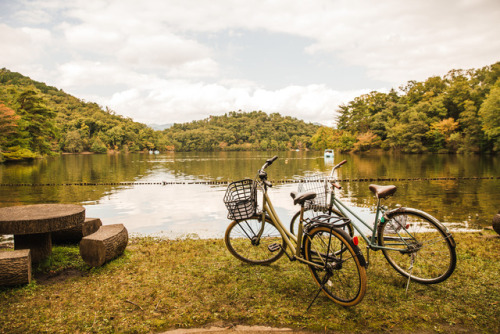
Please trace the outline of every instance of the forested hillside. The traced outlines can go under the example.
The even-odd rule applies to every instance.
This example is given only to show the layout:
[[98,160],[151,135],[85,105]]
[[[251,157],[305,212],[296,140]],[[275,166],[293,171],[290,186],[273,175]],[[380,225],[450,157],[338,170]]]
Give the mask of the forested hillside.
[[411,81],[397,91],[393,89],[388,93],[373,92],[356,98],[338,109],[337,129],[321,127],[311,140],[314,148],[334,147],[344,151],[365,151],[376,148],[414,153],[425,152],[453,153],[481,152],[500,152],[500,62],[491,65],[477,70],[453,70],[443,77],[431,77],[423,82]]
[[18,73],[0,69],[0,150],[5,160],[17,160],[37,157],[64,152],[77,152],[90,151],[98,153],[104,153],[111,149],[116,149],[134,151],[151,148],[155,148],[158,142],[157,133],[143,124],[137,123],[130,119],[117,115],[109,109],[104,110],[95,103],[85,102],[68,94],[61,90],[33,80]]
[[128,152],[151,150],[202,151],[227,150],[268,150],[303,149],[310,145],[310,139],[319,127],[290,117],[283,117],[278,114],[267,115],[263,112],[230,112],[226,115],[217,117],[213,116],[204,120],[183,124],[175,124],[165,131],[156,131],[145,125],[119,115],[108,108],[104,109],[95,103],[85,102],[58,89],[6,69],[0,69],[0,161],[29,159],[64,152],[77,153],[87,151],[98,153],[105,153],[113,150]]
[[175,150],[186,151],[246,150],[281,150],[309,148],[311,136],[316,132],[319,126],[289,117],[285,117],[275,113],[269,115],[261,111],[255,111],[248,113],[232,111],[222,116],[212,116],[206,119],[183,124],[176,124],[162,132],[168,141],[175,146]]
[[85,151],[104,153],[112,150],[126,152],[154,150],[187,151],[319,149],[335,148],[345,151],[366,151],[378,148],[413,153],[427,152],[448,153],[496,153],[500,151],[500,62],[477,70],[453,70],[443,77],[432,77],[423,82],[411,81],[397,90],[393,89],[389,93],[374,92],[360,96],[348,103],[338,107],[337,128],[322,127],[290,117],[284,117],[276,113],[269,115],[261,111],[245,112],[229,112],[222,116],[211,116],[206,119],[183,124],[176,124],[162,131],[156,131],[145,125],[119,115],[94,103],[83,101],[60,90],[6,69],[0,69],[0,161],[28,159],[64,152],[80,153]]

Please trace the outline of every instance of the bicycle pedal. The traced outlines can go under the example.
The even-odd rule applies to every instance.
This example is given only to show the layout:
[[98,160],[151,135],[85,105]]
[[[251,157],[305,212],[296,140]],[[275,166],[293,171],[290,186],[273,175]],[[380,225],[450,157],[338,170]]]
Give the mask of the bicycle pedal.
[[279,250],[281,249],[281,245],[277,243],[273,243],[273,244],[268,245],[268,249],[270,252],[274,252]]

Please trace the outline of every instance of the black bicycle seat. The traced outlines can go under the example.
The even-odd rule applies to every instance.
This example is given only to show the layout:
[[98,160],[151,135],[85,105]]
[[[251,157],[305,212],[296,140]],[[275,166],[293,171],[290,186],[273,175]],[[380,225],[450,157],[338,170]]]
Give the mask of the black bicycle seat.
[[314,199],[317,195],[314,191],[310,191],[302,193],[300,193],[300,194],[295,191],[294,191],[290,193],[291,196],[294,200],[294,205],[298,204],[303,205],[305,201]]

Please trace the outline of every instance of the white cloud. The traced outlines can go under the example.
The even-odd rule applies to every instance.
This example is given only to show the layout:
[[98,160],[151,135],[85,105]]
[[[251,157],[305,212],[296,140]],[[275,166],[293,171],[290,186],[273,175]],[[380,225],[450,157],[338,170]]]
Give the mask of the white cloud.
[[114,110],[118,110],[126,116],[132,117],[139,122],[150,123],[180,123],[198,119],[203,119],[211,115],[219,115],[232,111],[242,110],[247,111],[260,110],[270,113],[277,112],[308,121],[331,125],[338,105],[368,91],[364,90],[341,92],[335,91],[325,86],[316,85],[306,86],[293,86],[274,91],[261,89],[228,87],[217,84],[191,83],[187,81],[163,81],[155,83],[156,89],[141,88],[128,90],[113,94],[112,98],[104,103]]
[[101,27],[93,26],[89,24],[71,25],[66,23],[59,28],[63,30],[68,46],[75,50],[106,54],[112,53],[116,51],[124,41],[125,39],[119,31],[104,29]]
[[50,46],[52,40],[51,39],[51,32],[43,29],[29,28],[14,29],[4,24],[0,24],[0,45],[2,45],[0,53],[0,63],[2,67],[26,68],[23,64],[35,61],[45,53],[45,47]]
[[206,59],[201,59],[182,63],[181,65],[175,66],[170,67],[167,73],[167,77],[178,78],[190,78],[213,77],[217,77],[219,70],[219,66],[217,62],[209,58],[204,58]]
[[210,53],[208,48],[195,41],[183,38],[172,34],[165,33],[151,36],[138,35],[130,37],[126,42],[117,55],[118,60],[128,64],[150,67],[154,67],[158,66],[162,67],[177,66],[207,58]]
[[74,89],[80,87],[84,88],[90,86],[99,86],[125,84],[136,81],[134,80],[141,75],[132,71],[127,70],[119,65],[115,65],[107,63],[84,61],[74,61],[65,63],[58,67],[57,84],[63,87],[72,88]]
[[[132,0],[38,0],[27,2],[22,11],[11,14],[19,21],[14,25],[0,24],[0,65],[63,89],[78,97],[110,107],[118,113],[146,123],[184,122],[234,110],[277,112],[312,121],[331,123],[336,106],[384,85],[368,86],[367,82],[386,82],[386,88],[403,85],[409,80],[425,80],[428,76],[441,75],[454,68],[477,68],[499,61],[500,47],[498,40],[500,9],[499,0],[455,1],[422,0],[417,2],[341,0],[337,1],[323,0],[309,1],[295,0],[255,1],[221,0],[209,2],[196,0],[171,1],[155,0],[140,1]],[[288,85],[275,89],[266,88],[266,73],[274,69],[265,66],[283,63],[293,71],[307,76],[307,71],[296,71],[306,65],[309,56],[321,55],[335,64],[344,63],[361,72],[355,90],[336,90],[324,84],[327,80],[298,85]],[[250,31],[258,38],[258,32],[296,36],[310,42],[299,56],[290,55],[287,59],[273,59],[266,63],[266,57],[284,57],[278,52],[273,52],[273,48],[280,48],[279,41],[265,50],[254,50],[237,44],[240,38],[225,44],[220,40],[234,33],[243,36]],[[266,51],[254,68],[238,60],[253,61],[251,52]],[[238,66],[246,66],[259,72],[251,78],[237,76],[243,72]],[[338,86],[353,77],[350,73],[338,72]],[[325,69],[325,76],[332,74]]]

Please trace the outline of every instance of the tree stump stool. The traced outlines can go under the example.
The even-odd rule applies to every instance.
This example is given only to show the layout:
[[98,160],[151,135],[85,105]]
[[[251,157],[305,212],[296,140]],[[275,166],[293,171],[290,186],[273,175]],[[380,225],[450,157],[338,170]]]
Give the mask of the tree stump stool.
[[82,258],[89,266],[98,267],[122,254],[126,247],[128,242],[128,233],[123,224],[114,224],[112,225],[104,225],[100,227],[98,231],[83,238],[80,243],[80,254]]
[[0,251],[0,285],[8,285],[29,284],[31,281],[31,268],[32,264],[31,259],[31,253],[29,249],[21,249],[23,250],[7,251]]
[[101,219],[97,218],[86,218],[82,226],[78,226],[68,229],[57,231],[51,233],[52,239],[52,244],[76,244],[80,242],[82,238],[96,232],[102,225]]
[[500,234],[500,211],[493,217],[492,223],[493,229],[498,233],[496,234]]

